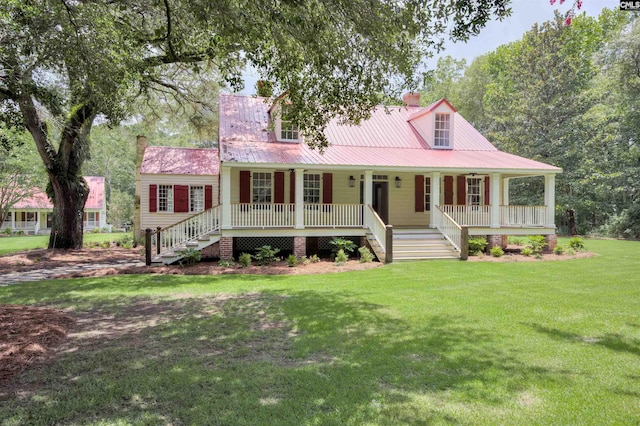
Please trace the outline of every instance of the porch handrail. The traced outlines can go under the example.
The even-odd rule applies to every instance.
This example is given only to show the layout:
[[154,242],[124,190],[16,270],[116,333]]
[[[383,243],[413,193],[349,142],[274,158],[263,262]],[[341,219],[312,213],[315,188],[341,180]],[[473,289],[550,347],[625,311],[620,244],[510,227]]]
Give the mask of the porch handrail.
[[304,204],[304,227],[329,227],[333,228],[346,227],[360,227],[364,226],[363,209],[363,204]]
[[440,206],[436,206],[436,210],[434,211],[435,223],[437,228],[443,235],[454,247],[458,252],[462,252],[462,227]]
[[295,219],[295,205],[286,203],[239,203],[230,205],[231,215],[231,226],[234,228],[272,228],[293,227]]
[[509,226],[544,226],[547,215],[547,206],[541,205],[502,205],[500,209],[501,216],[500,221],[502,225]]
[[365,211],[366,211],[365,226],[367,226],[382,248],[386,251],[387,247],[386,234],[386,225],[371,205],[367,205]]
[[491,226],[491,206],[487,205],[440,205],[440,210],[456,223],[460,225],[475,226]]
[[216,232],[220,230],[220,206],[218,205],[213,207],[167,227],[153,232],[151,245],[155,247],[154,253],[157,255],[179,248],[185,248],[187,242],[196,240],[211,233]]

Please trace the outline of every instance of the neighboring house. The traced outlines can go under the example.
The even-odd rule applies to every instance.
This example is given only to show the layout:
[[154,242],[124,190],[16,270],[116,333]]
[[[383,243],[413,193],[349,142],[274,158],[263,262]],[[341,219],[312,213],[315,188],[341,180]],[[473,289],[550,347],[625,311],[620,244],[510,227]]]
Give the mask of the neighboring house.
[[[506,245],[506,236],[535,234],[547,236],[551,247],[555,245],[555,175],[561,172],[560,168],[499,151],[462,117],[449,102],[443,99],[427,107],[419,107],[419,94],[406,94],[406,106],[377,107],[369,118],[357,126],[329,123],[325,132],[329,145],[324,153],[308,148],[295,124],[277,109],[286,107],[286,98],[278,98],[273,105],[262,98],[228,95],[220,96],[219,143],[219,204],[181,224],[182,230],[164,225],[156,250],[168,261],[175,260],[179,248],[218,244],[220,256],[224,258],[268,244],[297,255],[312,254],[326,247],[331,237],[345,236],[369,243],[382,261],[438,257],[465,257],[467,236],[488,236],[491,245]],[[510,205],[510,180],[533,176],[544,176],[544,204],[537,206]],[[175,176],[175,183],[189,186],[195,177]],[[166,162],[175,155],[165,150],[161,157]],[[158,222],[145,222],[143,227],[154,228]],[[144,191],[140,202],[144,211]]]
[[[40,188],[30,191],[33,195],[20,201],[10,208],[2,228],[9,228],[14,232],[23,232],[27,234],[44,234],[51,233],[53,205],[46,195]],[[105,184],[105,177],[84,176],[89,186],[89,194],[85,205],[83,223],[84,231],[91,231],[97,229],[109,228],[106,219]]]

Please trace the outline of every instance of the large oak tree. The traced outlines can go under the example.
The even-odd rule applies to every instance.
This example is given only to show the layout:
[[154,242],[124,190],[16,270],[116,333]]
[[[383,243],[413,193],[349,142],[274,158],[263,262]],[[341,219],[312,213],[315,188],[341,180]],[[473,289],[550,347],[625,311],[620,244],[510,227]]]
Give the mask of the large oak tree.
[[89,190],[81,175],[81,167],[88,155],[91,126],[95,119],[117,122],[127,116],[131,100],[156,88],[180,92],[180,87],[162,77],[167,65],[189,67],[196,73],[205,61],[217,69],[222,82],[238,89],[241,85],[241,72],[247,63],[257,69],[263,78],[274,83],[275,92],[287,89],[295,107],[291,112],[309,136],[309,143],[322,148],[325,143],[321,132],[328,120],[337,116],[350,120],[362,119],[385,95],[397,95],[405,88],[417,88],[421,61],[440,47],[443,38],[463,39],[478,32],[492,16],[502,17],[508,14],[508,0],[321,0],[0,0],[0,112],[3,120],[13,126],[24,126],[32,136],[49,178],[48,194],[54,202],[53,227],[57,232],[57,247],[76,248],[81,246],[83,207]]

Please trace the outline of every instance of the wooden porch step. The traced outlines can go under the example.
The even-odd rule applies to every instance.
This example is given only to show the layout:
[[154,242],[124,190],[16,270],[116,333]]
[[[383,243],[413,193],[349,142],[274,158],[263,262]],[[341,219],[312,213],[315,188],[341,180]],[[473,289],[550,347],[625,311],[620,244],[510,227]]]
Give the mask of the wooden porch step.
[[437,229],[400,229],[397,233],[394,229],[393,248],[393,261],[437,259],[455,259],[459,258],[459,253],[444,237]]

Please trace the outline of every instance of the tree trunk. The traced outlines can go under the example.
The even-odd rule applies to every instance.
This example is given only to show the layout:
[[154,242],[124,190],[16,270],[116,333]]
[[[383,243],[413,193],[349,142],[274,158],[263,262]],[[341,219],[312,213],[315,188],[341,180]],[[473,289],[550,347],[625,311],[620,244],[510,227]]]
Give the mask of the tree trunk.
[[568,229],[568,233],[571,237],[577,235],[577,231],[575,219],[575,210],[573,209],[568,209],[566,212],[567,217]]
[[83,241],[83,224],[84,206],[88,196],[89,190],[88,185],[82,176],[73,176],[69,177],[61,176],[50,176],[50,183],[47,189],[54,202],[52,227],[48,248],[82,249]]

